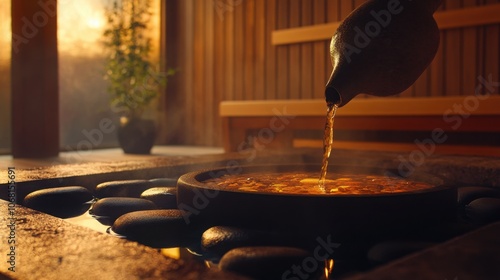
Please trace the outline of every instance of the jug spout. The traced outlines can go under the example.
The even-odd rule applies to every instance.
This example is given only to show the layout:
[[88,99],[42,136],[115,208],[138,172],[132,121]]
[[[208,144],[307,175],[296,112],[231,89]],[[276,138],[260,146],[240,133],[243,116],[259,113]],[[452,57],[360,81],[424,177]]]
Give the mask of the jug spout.
[[346,104],[358,94],[357,90],[351,86],[350,86],[349,82],[343,82],[341,78],[338,76],[334,79],[332,74],[327,84],[325,90],[325,96],[327,104],[336,104],[342,106]]
[[325,90],[325,98],[328,103],[336,103],[340,107],[345,105],[358,94],[363,93],[378,96],[386,96],[398,94],[412,85],[432,61],[439,46],[439,30],[433,16],[434,12],[443,0],[368,0],[350,14],[340,25],[331,39],[330,52],[333,69]]

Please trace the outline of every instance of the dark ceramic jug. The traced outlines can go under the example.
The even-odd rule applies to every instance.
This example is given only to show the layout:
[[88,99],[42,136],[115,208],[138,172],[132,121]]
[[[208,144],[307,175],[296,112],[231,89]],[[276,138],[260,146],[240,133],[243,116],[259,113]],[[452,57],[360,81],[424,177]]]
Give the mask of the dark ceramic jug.
[[363,93],[379,96],[387,96],[400,93],[412,85],[432,61],[438,48],[440,33],[432,15],[443,0],[368,0],[348,16],[339,27],[331,40],[330,51],[333,70],[325,91],[326,102],[343,106],[358,94]]

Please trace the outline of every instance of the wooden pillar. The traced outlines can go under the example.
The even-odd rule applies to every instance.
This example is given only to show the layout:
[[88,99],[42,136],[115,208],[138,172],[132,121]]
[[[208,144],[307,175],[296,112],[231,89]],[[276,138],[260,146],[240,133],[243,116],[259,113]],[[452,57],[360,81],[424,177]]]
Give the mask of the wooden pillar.
[[57,37],[57,15],[56,0],[14,0],[12,4],[12,62],[11,69],[12,97],[12,155],[17,158],[37,158],[58,156],[59,147],[58,68]]

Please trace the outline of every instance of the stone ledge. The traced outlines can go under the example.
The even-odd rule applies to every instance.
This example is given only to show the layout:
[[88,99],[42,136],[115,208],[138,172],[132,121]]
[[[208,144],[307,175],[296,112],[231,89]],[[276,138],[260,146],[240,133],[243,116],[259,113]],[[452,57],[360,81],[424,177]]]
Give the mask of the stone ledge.
[[[66,279],[70,280],[83,279],[114,279],[118,280],[129,279],[245,279],[235,275],[214,271],[207,270],[202,264],[169,258],[161,254],[158,250],[81,227],[73,225],[63,220],[20,206],[15,206],[16,225],[15,229],[16,251],[16,262],[15,273],[8,270],[9,264],[3,261],[0,267],[0,278],[15,279]],[[8,215],[8,203],[0,200],[0,212],[2,228],[0,232],[0,248],[2,253],[9,253],[8,243],[9,229],[5,225],[9,224]]]
[[[224,167],[231,163],[237,162],[242,165],[247,164],[265,164],[298,162],[302,161],[299,153],[275,154],[277,153],[265,154],[248,161],[249,156],[245,154],[235,153],[231,154],[202,155],[194,156],[169,156],[153,157],[146,159],[121,161],[103,162],[91,162],[75,164],[65,164],[34,168],[30,169],[16,169],[16,192],[19,203],[29,193],[36,190],[52,187],[78,185],[93,190],[97,184],[108,181],[118,180],[139,179],[147,179],[163,177],[177,177],[185,173],[196,170],[220,167]],[[0,199],[8,200],[8,192],[0,192]],[[0,189],[7,189],[7,180],[0,182]]]
[[[252,159],[250,151],[212,155],[153,157],[149,159],[107,162],[92,162],[77,164],[68,164],[28,169],[16,170],[17,196],[19,201],[30,192],[44,188],[73,185],[80,185],[92,190],[101,182],[116,180],[139,179],[149,179],[157,177],[176,177],[188,172],[203,169],[227,166],[231,162],[237,162],[242,165],[263,164],[321,164],[321,149],[304,148],[287,151],[277,151],[265,150],[256,152],[257,156]],[[494,157],[439,155],[424,156],[423,163],[411,163],[411,153],[399,152],[357,151],[336,149],[332,152],[331,165],[342,165],[356,167],[361,166],[365,167],[369,166],[373,167],[408,170],[408,165],[416,172],[423,172],[433,174],[444,178],[446,183],[454,185],[474,185],[500,188],[500,158]],[[7,192],[0,192],[0,199],[7,199]],[[0,182],[0,189],[8,187],[6,183]]]
[[500,221],[481,228],[477,230],[425,250],[403,258],[367,273],[348,278],[349,280],[376,279],[394,280],[409,279],[451,279],[500,279],[500,248],[498,244],[498,240],[500,233]]

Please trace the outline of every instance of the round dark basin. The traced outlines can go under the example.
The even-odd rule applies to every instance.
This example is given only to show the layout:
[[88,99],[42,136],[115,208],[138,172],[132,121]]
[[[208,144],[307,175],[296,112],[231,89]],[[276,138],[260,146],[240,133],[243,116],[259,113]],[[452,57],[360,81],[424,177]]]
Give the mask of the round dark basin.
[[[262,165],[260,166],[244,166],[236,170],[218,169],[198,171],[182,175],[178,181],[178,208],[190,213],[185,222],[194,223],[201,228],[208,228],[212,226],[236,226],[249,228],[286,231],[296,233],[305,233],[316,237],[330,235],[336,240],[353,240],[380,235],[386,236],[396,232],[413,230],[422,227],[455,219],[456,213],[456,188],[445,186],[439,178],[426,174],[416,174],[403,179],[433,184],[427,189],[395,193],[340,195],[322,194],[289,194],[239,191],[215,188],[202,182],[231,173],[246,174],[278,172],[315,172],[319,174],[320,167],[316,165]],[[357,168],[338,166],[331,166],[329,174],[342,173],[391,176],[398,173],[380,168]]]

